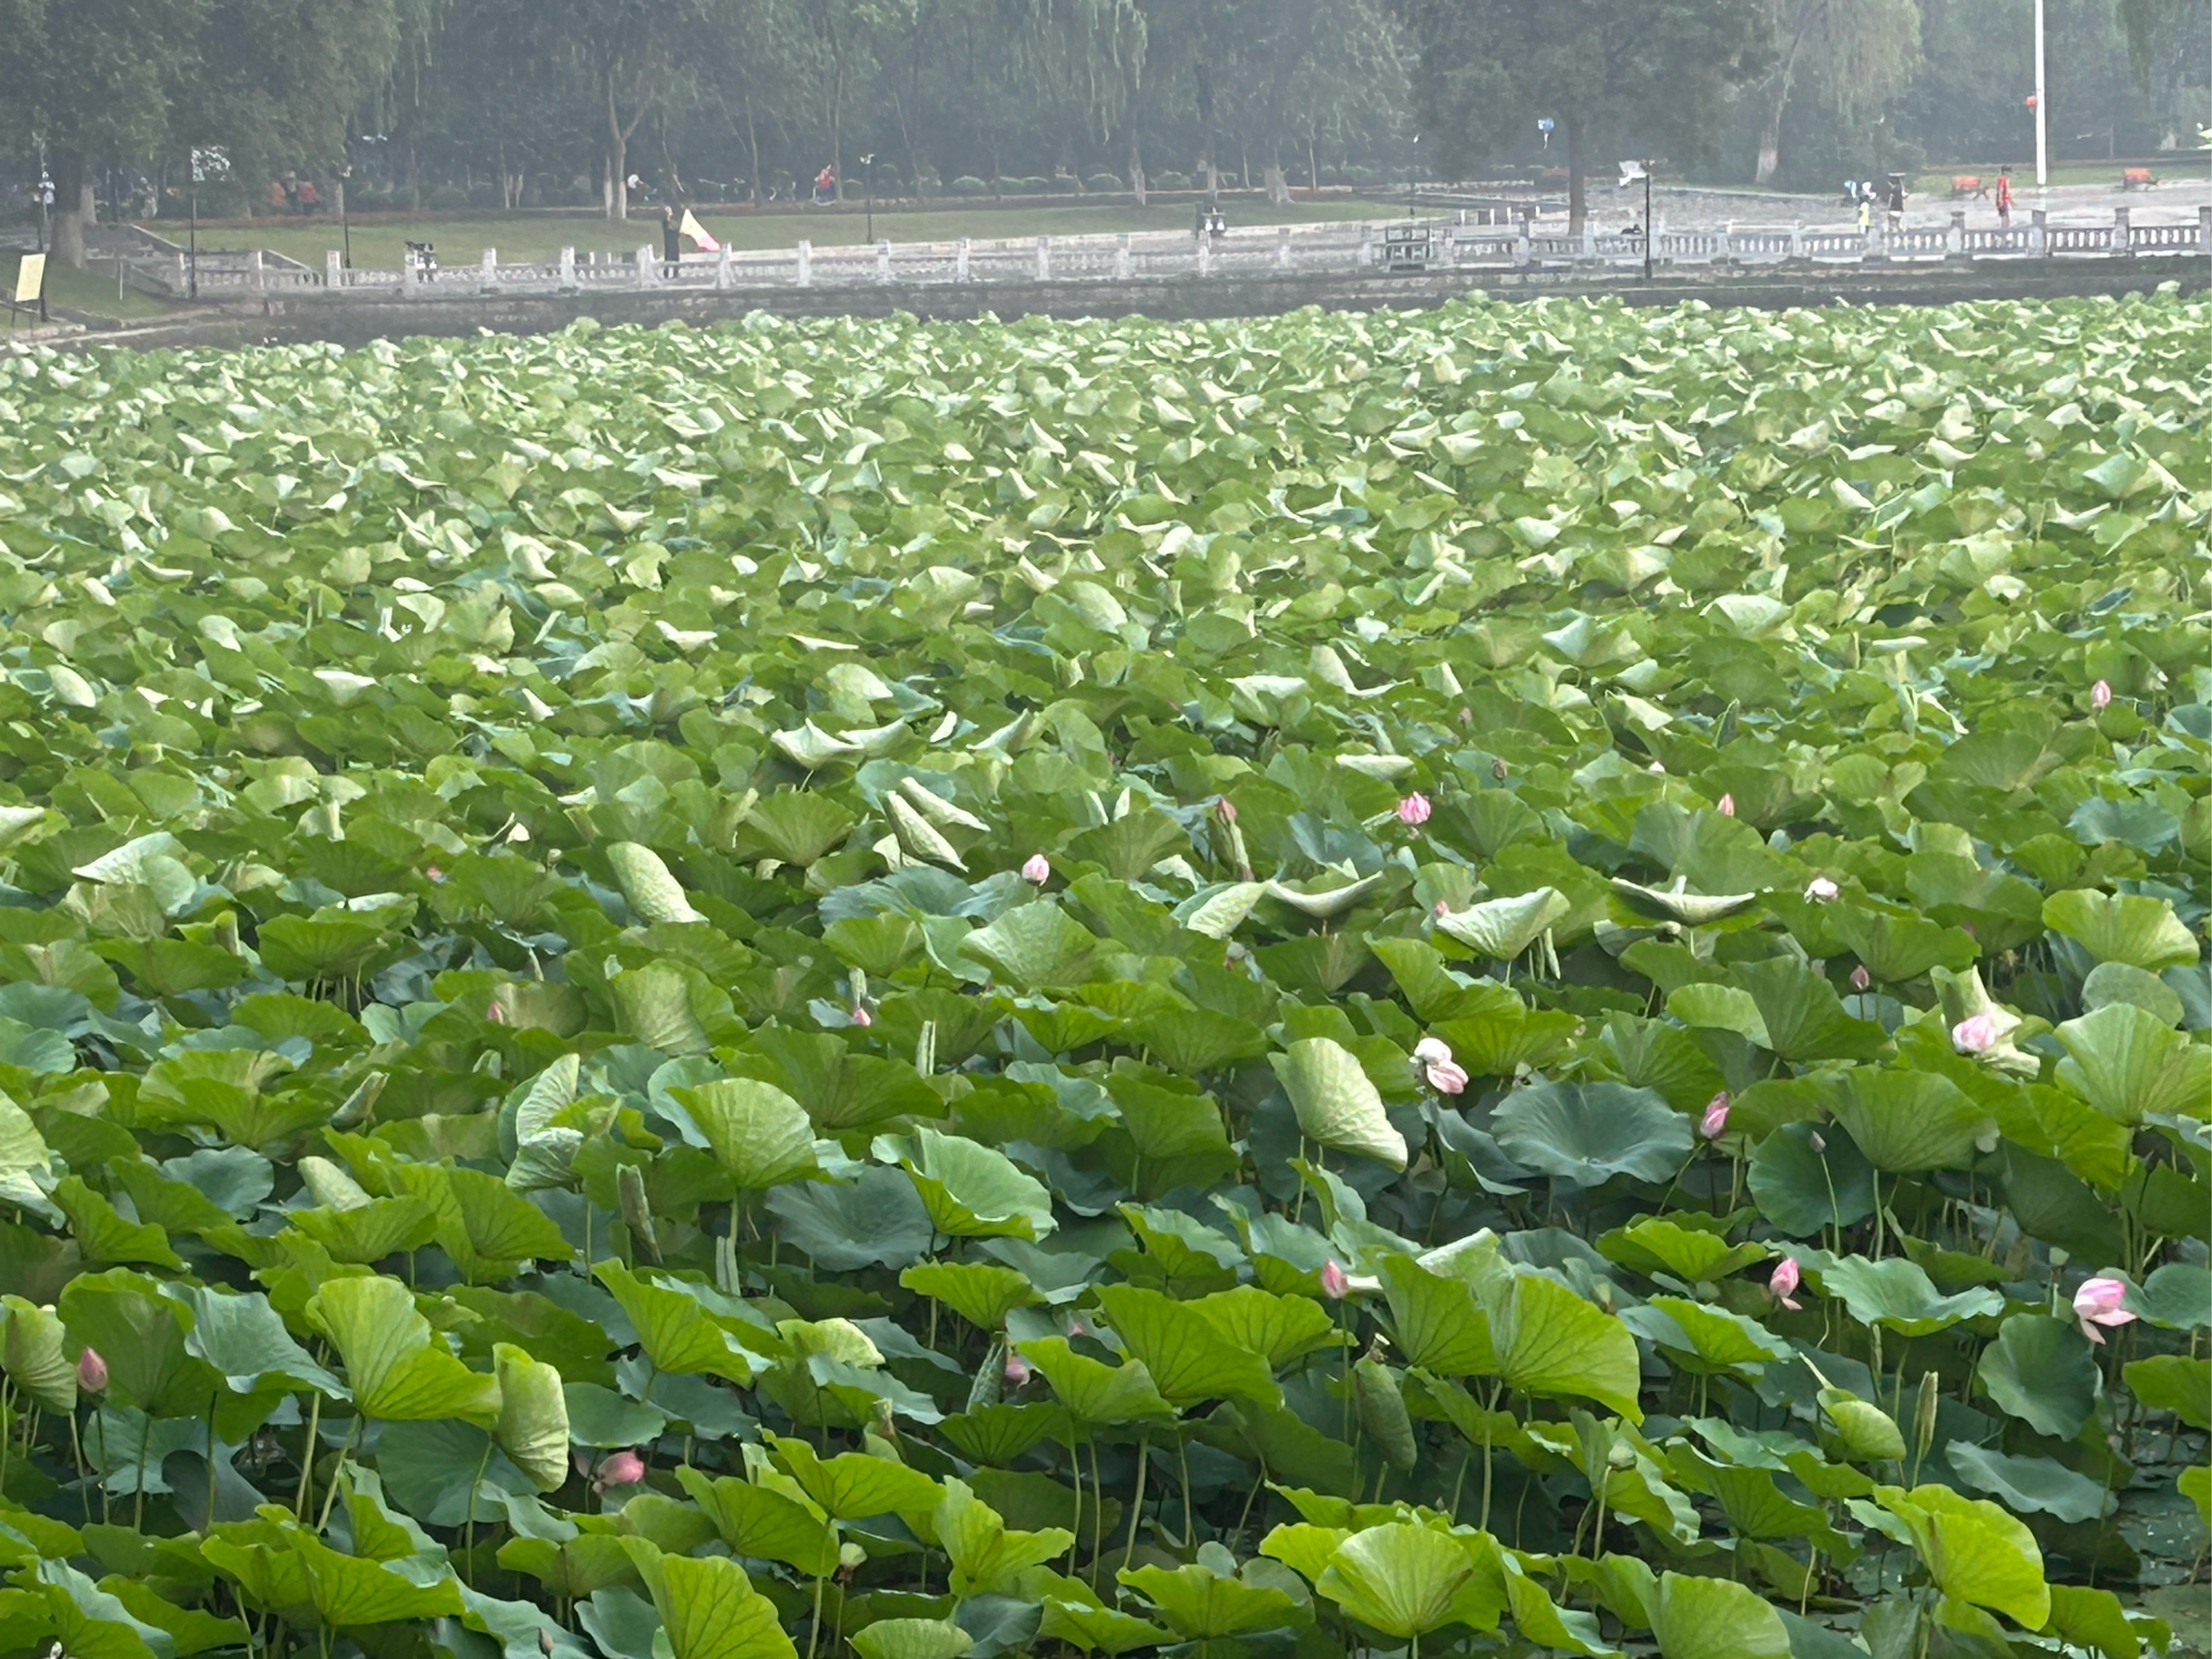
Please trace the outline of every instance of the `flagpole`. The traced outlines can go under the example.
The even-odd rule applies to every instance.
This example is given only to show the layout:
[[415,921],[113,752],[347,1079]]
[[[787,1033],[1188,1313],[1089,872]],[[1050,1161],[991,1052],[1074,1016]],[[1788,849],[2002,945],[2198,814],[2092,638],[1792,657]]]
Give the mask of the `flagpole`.
[[2036,172],[2039,191],[2048,186],[2048,137],[2045,73],[2045,0],[2034,0],[2034,58]]

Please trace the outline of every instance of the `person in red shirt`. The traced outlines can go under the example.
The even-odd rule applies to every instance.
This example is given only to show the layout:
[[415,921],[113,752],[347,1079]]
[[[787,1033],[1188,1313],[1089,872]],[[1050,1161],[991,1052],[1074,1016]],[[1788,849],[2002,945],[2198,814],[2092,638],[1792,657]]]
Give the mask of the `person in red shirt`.
[[2010,168],[2001,167],[1995,194],[1995,204],[2001,228],[2009,228],[2014,198],[2010,179]]

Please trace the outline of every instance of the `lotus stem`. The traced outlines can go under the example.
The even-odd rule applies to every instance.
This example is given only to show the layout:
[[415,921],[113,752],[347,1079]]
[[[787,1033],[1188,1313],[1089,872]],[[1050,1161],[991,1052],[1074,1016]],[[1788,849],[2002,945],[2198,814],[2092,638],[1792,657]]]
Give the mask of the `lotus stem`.
[[312,1495],[313,1466],[319,1429],[322,1395],[319,1390],[312,1392],[310,1414],[303,1444],[302,1469],[295,1501],[295,1512],[297,1518],[304,1522]]
[[1126,1572],[1133,1558],[1135,1540],[1141,1516],[1149,1462],[1149,1432],[1140,1436],[1137,1475],[1121,1569]]

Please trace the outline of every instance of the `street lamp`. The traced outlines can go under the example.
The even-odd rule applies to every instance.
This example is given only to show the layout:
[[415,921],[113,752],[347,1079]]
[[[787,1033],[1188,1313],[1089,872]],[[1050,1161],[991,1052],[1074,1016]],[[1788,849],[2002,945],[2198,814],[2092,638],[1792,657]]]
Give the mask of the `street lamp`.
[[1412,140],[1413,148],[1409,155],[1408,194],[1408,218],[1417,216],[1418,173],[1419,170],[1418,147],[1421,136],[1416,132]]
[[872,164],[876,157],[875,153],[871,152],[862,155],[860,159],[866,170],[866,240],[872,246],[874,241],[872,228]]
[[2034,0],[2033,41],[2035,90],[2034,98],[2037,183],[2039,191],[2048,185],[2048,131],[2045,72],[2045,0]]
[[339,208],[343,249],[342,259],[343,268],[350,270],[349,211],[348,201],[348,185],[354,170],[349,163],[339,168],[338,178]]

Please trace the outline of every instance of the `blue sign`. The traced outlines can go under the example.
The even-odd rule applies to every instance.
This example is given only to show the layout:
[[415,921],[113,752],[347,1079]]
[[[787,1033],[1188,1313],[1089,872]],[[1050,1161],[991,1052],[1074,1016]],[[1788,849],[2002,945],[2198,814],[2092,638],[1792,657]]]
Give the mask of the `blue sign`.
[[1555,123],[1552,118],[1541,118],[1537,121],[1537,125],[1540,131],[1547,134],[1555,130]]

